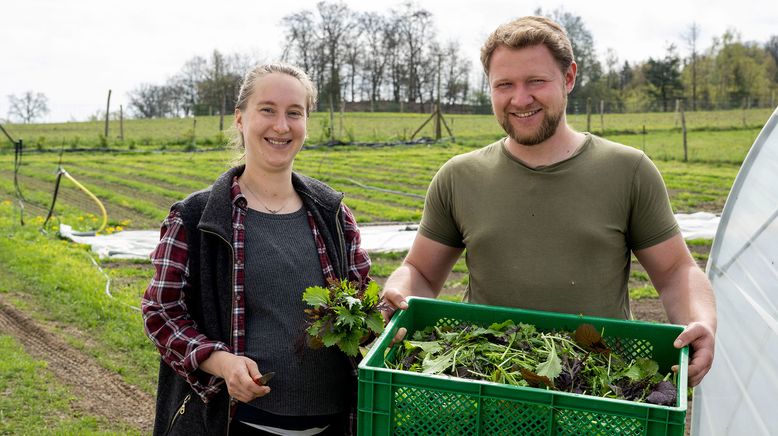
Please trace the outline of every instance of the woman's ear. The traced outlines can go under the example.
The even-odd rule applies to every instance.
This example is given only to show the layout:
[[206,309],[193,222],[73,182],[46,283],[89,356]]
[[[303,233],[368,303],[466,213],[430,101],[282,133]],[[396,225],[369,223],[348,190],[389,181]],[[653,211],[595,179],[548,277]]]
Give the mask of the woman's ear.
[[241,109],[236,108],[234,113],[236,126],[239,132],[243,133],[242,114],[240,110]]

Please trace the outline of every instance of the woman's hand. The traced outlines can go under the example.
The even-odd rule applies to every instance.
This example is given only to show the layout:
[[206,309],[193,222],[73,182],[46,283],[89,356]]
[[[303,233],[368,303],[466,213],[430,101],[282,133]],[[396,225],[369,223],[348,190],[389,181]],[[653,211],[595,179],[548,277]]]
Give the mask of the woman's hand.
[[231,353],[223,351],[216,351],[207,359],[201,365],[201,369],[224,379],[230,396],[242,402],[247,403],[254,399],[268,394],[272,390],[267,386],[259,385],[259,380],[262,375],[259,371],[255,361],[244,356],[237,356]]

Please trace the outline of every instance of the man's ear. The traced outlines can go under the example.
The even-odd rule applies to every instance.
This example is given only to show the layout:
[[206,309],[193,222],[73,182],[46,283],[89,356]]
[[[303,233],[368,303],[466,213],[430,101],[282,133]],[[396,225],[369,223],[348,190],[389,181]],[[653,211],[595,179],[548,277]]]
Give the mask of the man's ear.
[[565,78],[565,87],[568,94],[571,93],[574,88],[576,79],[577,69],[577,64],[573,61],[564,76]]

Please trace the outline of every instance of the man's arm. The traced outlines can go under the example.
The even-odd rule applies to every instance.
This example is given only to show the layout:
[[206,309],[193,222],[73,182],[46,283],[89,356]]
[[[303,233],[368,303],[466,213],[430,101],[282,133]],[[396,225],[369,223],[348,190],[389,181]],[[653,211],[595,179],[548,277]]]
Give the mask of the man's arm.
[[635,251],[635,255],[648,274],[659,295],[671,323],[687,326],[674,343],[675,347],[680,348],[690,344],[692,352],[689,367],[689,386],[697,386],[710,369],[714,357],[715,335],[717,324],[715,298],[710,282],[691,256],[681,234],[677,234],[671,238],[652,247]]
[[[405,297],[410,296],[437,297],[454,265],[463,251],[463,248],[456,248],[445,245],[417,233],[416,237],[408,254],[400,267],[391,274],[384,285],[383,298],[396,309],[407,309]],[[384,312],[385,319],[389,320],[394,310]]]

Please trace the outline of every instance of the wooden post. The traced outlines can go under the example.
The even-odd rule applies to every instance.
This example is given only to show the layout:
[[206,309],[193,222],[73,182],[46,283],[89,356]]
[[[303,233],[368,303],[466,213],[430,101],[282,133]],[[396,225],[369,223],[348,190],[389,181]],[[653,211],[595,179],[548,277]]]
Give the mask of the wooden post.
[[437,72],[437,94],[435,106],[435,140],[438,141],[442,138],[441,131],[441,119],[442,115],[441,110],[441,69],[442,59],[441,55],[438,55]]
[[682,126],[683,146],[684,156],[683,161],[686,162],[688,161],[687,132],[687,128],[686,126],[684,106],[679,98],[678,104],[680,111],[681,122]]
[[106,110],[105,117],[104,138],[105,136],[106,141],[108,140],[109,128],[109,120],[110,108],[111,90],[109,89],[108,93]]
[[124,106],[120,105],[120,139],[123,143],[124,139],[123,122],[123,107]]
[[677,127],[679,119],[680,107],[680,99],[676,99],[675,102],[675,110],[674,123],[674,127]]
[[587,123],[587,127],[586,131],[591,133],[591,98],[587,96],[586,107]]
[[646,133],[647,135],[646,129],[645,120],[642,127],[642,149],[645,154],[646,146]]
[[192,141],[191,146],[193,150],[196,146],[196,117],[193,117],[192,137]]
[[601,129],[601,135],[604,135],[604,100],[600,100],[600,109]]
[[329,99],[329,107],[330,111],[329,112],[330,124],[329,128],[330,132],[330,141],[334,141],[335,136],[334,135],[334,106],[333,99],[331,94],[330,92]]
[[344,99],[341,99],[340,104],[340,109],[339,130],[339,137],[343,138],[344,122],[344,115],[345,103]]
[[221,133],[224,129],[224,114],[226,103],[226,98],[227,100],[226,94],[223,94],[222,97],[222,104],[220,108],[220,113],[219,130]]

